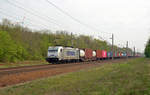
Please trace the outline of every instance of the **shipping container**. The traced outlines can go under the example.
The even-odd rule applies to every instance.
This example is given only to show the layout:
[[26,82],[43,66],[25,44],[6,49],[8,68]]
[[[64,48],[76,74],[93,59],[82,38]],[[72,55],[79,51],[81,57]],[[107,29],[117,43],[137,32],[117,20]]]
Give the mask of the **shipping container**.
[[85,49],[85,59],[92,59],[93,55],[93,50],[91,49]]
[[131,56],[131,52],[130,54],[128,51],[127,56]]
[[120,57],[122,57],[122,52],[120,52]]
[[113,57],[117,57],[117,52],[113,52]]
[[102,58],[102,50],[96,50],[96,58],[99,58],[97,59]]
[[106,58],[107,56],[107,51],[103,50],[102,51],[102,58]]
[[107,56],[107,51],[103,50],[96,50],[96,57],[99,58],[106,58]]
[[120,52],[120,57],[122,57],[122,52]]
[[117,54],[118,57],[121,57],[122,55],[121,51],[120,53],[119,51]]
[[108,58],[112,57],[112,52],[107,52],[107,56]]
[[117,53],[117,57],[120,57],[120,53],[118,51]]
[[123,52],[123,57],[126,57],[127,56],[125,52]]

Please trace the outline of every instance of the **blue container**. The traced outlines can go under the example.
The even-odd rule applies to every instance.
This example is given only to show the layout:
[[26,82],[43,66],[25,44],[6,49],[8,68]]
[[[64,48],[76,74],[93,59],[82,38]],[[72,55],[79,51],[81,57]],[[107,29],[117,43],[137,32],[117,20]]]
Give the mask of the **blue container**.
[[112,57],[112,52],[107,52],[107,57]]
[[123,56],[125,57],[127,55],[124,51]]

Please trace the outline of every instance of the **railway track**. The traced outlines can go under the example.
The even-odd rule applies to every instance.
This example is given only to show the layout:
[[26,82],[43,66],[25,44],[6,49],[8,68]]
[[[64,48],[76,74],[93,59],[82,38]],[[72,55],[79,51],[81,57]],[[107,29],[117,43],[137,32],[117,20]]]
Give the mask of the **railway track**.
[[[6,75],[14,74],[26,72],[30,72],[34,71],[45,70],[51,69],[58,68],[70,67],[76,65],[77,66],[78,65],[82,66],[80,65],[91,64],[90,62],[84,62],[82,63],[78,63],[64,64],[52,64],[44,65],[30,66],[18,67],[10,68],[0,69],[0,77]],[[94,65],[96,63],[97,65],[98,62],[94,62]]]
[[99,61],[85,62],[71,63],[72,64],[67,63],[69,64],[49,64],[43,65],[29,66],[16,67],[10,68],[4,68],[0,69],[0,77],[6,75],[14,74],[26,72],[30,72],[34,71],[45,70],[51,69],[58,68],[70,67],[75,65],[75,66],[79,65],[82,66],[80,65],[91,64],[95,64],[93,65],[101,64],[106,62],[110,62],[122,60],[124,59],[117,59],[115,60],[103,60]]
[[64,74],[65,73],[78,71],[82,69],[95,67],[98,66],[102,65],[106,63],[117,63],[127,60],[125,59],[117,59],[115,60],[109,60],[97,61],[87,62],[83,62],[68,64],[56,64],[40,65],[32,66],[16,67],[10,68],[0,69],[0,88],[3,87],[20,83],[25,83],[23,82],[31,81],[36,79],[48,77],[53,76],[60,74]]

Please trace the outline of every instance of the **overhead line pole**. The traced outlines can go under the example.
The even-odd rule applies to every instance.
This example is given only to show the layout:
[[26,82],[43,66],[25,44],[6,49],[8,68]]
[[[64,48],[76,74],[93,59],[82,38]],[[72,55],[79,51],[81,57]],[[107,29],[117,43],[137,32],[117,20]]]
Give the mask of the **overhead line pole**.
[[127,40],[126,49],[126,56],[128,59],[128,42]]
[[111,37],[112,41],[112,61],[114,58],[114,34],[112,34],[112,39]]
[[134,58],[135,56],[135,45],[134,47]]
[[71,44],[73,48],[73,33],[71,31]]

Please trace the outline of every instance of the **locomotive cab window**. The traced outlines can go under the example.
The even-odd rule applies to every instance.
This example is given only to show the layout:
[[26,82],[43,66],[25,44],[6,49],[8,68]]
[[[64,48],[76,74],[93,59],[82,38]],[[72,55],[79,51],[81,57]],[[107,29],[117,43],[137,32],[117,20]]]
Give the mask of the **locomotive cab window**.
[[57,52],[59,50],[47,50],[50,52]]

